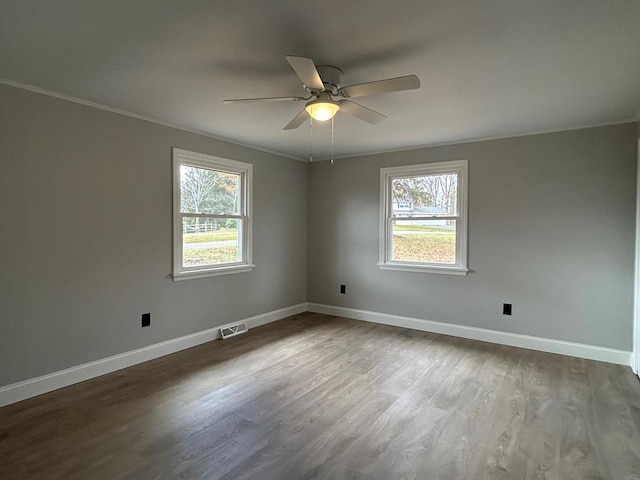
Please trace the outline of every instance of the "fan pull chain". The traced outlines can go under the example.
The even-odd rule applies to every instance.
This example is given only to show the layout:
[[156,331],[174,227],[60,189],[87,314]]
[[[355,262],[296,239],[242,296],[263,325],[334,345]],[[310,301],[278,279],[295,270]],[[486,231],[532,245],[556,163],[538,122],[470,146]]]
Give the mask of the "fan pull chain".
[[333,166],[334,162],[334,118],[336,117],[332,117],[331,120],[331,163]]
[[310,142],[309,146],[310,156],[310,162],[314,161],[313,160],[312,151],[313,129],[313,117],[310,116]]

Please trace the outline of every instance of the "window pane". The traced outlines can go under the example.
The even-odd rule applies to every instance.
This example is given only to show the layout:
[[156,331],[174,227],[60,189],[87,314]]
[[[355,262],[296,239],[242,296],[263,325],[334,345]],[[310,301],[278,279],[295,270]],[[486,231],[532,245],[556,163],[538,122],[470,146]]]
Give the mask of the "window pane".
[[240,175],[231,173],[186,165],[180,165],[181,213],[240,214]]
[[392,259],[396,261],[420,262],[446,264],[455,264],[456,232],[455,220],[394,220],[393,224],[392,247]]
[[185,217],[183,221],[183,267],[202,266],[240,261],[239,229],[242,221],[234,219],[204,219],[197,217]]
[[418,216],[457,216],[457,174],[442,174],[435,175],[394,178],[392,182],[392,215],[405,217]]

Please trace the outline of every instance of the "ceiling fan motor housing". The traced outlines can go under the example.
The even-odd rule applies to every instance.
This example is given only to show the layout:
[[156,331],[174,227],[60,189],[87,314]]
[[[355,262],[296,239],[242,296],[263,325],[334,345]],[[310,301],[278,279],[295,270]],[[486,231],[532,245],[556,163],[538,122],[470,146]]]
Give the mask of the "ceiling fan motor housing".
[[339,68],[334,66],[326,65],[318,65],[316,67],[319,75],[324,85],[325,85],[325,89],[330,91],[335,94],[342,83],[343,75],[343,71]]

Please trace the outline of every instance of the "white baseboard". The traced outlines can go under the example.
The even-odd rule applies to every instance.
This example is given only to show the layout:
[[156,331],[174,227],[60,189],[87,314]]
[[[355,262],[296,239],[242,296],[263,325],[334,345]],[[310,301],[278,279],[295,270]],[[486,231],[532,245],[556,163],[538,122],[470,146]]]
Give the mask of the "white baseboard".
[[[632,365],[632,352],[570,342],[459,325],[437,322],[415,318],[313,303],[302,303],[237,321],[247,323],[249,329],[293,315],[308,311],[441,334],[542,351],[630,366]],[[219,326],[210,329],[141,348],[6,386],[0,388],[0,407],[7,405],[154,359],[208,342],[219,338]]]
[[[105,358],[6,386],[0,388],[0,407],[4,406],[61,388],[138,364],[205,343],[219,338],[219,326],[199,332]],[[250,317],[238,321],[246,323],[249,328],[257,327],[286,317],[307,311],[307,304],[303,303]]]
[[430,332],[505,345],[524,348],[582,358],[629,366],[632,364],[632,352],[590,345],[498,331],[468,326],[444,323],[414,318],[328,305],[309,303],[308,310],[312,312],[344,317],[382,324]]

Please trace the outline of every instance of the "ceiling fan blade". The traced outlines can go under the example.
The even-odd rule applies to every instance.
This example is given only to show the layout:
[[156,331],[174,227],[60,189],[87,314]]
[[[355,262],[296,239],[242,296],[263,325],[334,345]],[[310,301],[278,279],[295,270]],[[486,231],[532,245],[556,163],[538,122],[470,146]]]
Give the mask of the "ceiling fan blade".
[[415,74],[406,76],[365,83],[344,87],[340,89],[339,93],[343,96],[351,98],[404,90],[416,89],[420,87],[420,80]]
[[306,110],[303,109],[300,113],[289,122],[283,129],[284,130],[290,130],[295,129],[299,127],[306,121],[309,116]]
[[286,56],[287,60],[305,86],[317,90],[322,91],[324,90],[324,86],[313,61],[309,58],[294,56]]
[[244,103],[261,102],[284,102],[306,100],[302,97],[266,97],[264,98],[257,98],[235,99],[228,99],[223,101],[224,104]]
[[340,111],[351,115],[372,124],[378,124],[387,118],[387,116],[351,101],[346,100],[342,100],[338,102],[340,105]]

